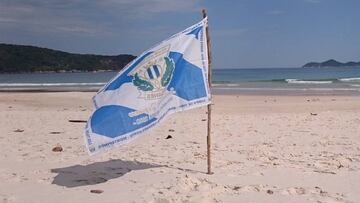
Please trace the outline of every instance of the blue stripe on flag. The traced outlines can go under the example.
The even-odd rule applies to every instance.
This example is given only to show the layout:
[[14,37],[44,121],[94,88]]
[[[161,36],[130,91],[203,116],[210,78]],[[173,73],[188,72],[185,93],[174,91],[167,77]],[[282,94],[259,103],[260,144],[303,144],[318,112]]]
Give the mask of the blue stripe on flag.
[[136,68],[138,64],[142,61],[148,56],[154,52],[149,52],[139,57],[141,58],[134,59],[134,62],[130,62],[133,64],[128,68],[121,74],[115,77],[117,78],[115,79],[106,86],[104,91],[113,90],[115,90],[125,83],[130,82],[133,80],[133,76],[129,76],[128,74],[135,68]]
[[174,60],[175,64],[175,68],[172,79],[167,89],[170,91],[172,87],[175,91],[177,96],[188,101],[189,101],[207,96],[204,78],[202,71],[200,68],[194,65],[183,58],[183,54],[176,52],[170,52],[169,57]]
[[[147,114],[144,113],[133,117],[128,117],[129,113],[134,112],[135,110],[127,107],[116,105],[107,105],[109,106],[104,106],[96,110],[93,114],[91,118],[91,126],[92,132],[108,137],[113,138],[120,136],[138,129],[143,127],[157,120],[156,118],[152,118]],[[137,123],[137,120],[147,118],[141,123]]]
[[152,72],[151,71],[151,67],[147,69],[147,72],[150,79],[153,79],[154,78]]
[[195,38],[198,39],[199,39],[199,34],[201,31],[203,27],[201,26],[197,28],[196,28],[188,33],[187,34],[187,35],[191,35],[191,34],[195,35]]

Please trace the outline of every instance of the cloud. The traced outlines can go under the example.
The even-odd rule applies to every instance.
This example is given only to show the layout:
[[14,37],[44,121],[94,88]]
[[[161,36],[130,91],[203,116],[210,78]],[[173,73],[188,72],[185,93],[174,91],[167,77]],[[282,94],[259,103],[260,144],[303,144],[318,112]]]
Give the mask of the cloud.
[[15,23],[18,21],[16,19],[4,17],[0,17],[0,23]]
[[[189,12],[194,12],[194,11],[198,12],[201,8],[197,5],[201,0],[188,0],[184,1],[174,0],[119,0],[103,0],[101,1],[97,1],[96,4],[97,7],[107,11],[110,14],[115,17],[120,17],[124,19],[134,20],[135,19],[142,20],[146,19],[158,14],[168,12],[184,13]],[[121,15],[118,14],[121,13]]]
[[76,12],[72,12],[71,10],[67,10],[63,9],[66,4],[50,4],[50,1],[40,0],[36,1],[32,0],[24,1],[24,2],[16,0],[10,1],[0,1],[0,21],[0,28],[18,28],[27,31],[35,31],[37,32],[42,31],[46,32],[50,31],[61,30],[62,27],[88,27],[87,29],[91,28],[90,24],[85,20],[76,16]]
[[95,35],[100,34],[111,34],[115,23],[118,28],[125,24],[138,20],[146,19],[163,12],[189,12],[195,9],[199,10],[197,5],[198,0],[179,1],[177,0],[0,0],[0,29],[8,29],[17,27],[30,32],[61,32],[69,34]]
[[279,15],[284,13],[284,11],[278,10],[269,10],[271,11],[267,11],[266,14],[269,15]]
[[102,30],[94,28],[84,27],[78,26],[74,25],[76,26],[57,26],[53,28],[55,29],[51,31],[54,32],[62,32],[82,34],[92,35],[105,34],[111,34],[104,31],[100,31]]
[[180,11],[184,11],[193,10],[195,6],[197,1],[195,0],[180,1],[176,0],[120,0],[122,1],[114,0],[105,0],[101,1],[98,1],[97,4],[102,5],[109,6],[113,8],[115,7],[118,9],[130,11],[137,11],[135,12],[142,11],[148,13],[155,13],[164,12],[175,11],[179,12]]
[[213,31],[211,29],[211,34],[215,37],[238,37],[249,31],[249,29],[247,28],[232,28],[228,29],[217,29]]
[[320,3],[322,1],[318,0],[304,0],[305,2],[310,3]]

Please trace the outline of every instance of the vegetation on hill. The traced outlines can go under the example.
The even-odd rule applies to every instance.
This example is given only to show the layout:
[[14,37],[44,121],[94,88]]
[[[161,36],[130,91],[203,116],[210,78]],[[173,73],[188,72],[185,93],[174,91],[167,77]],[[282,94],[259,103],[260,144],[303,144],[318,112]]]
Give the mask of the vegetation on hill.
[[360,62],[352,62],[342,63],[332,59],[329,60],[321,63],[316,62],[312,62],[308,63],[303,66],[305,68],[313,68],[330,67],[360,67]]
[[108,70],[120,70],[128,63],[136,57],[132,55],[126,55],[108,56],[102,55],[80,54],[74,54],[50,49],[31,46],[0,44],[0,73],[9,73],[32,72],[45,72],[51,71],[55,72],[72,71],[85,71]]

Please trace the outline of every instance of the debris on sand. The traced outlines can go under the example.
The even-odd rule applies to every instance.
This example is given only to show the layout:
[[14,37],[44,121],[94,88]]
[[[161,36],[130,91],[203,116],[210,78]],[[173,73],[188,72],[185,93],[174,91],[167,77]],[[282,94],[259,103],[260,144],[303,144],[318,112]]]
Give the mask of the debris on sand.
[[59,152],[63,151],[63,150],[62,146],[58,144],[58,145],[53,148],[52,151],[55,152]]
[[92,193],[100,194],[104,192],[103,190],[98,189],[94,189],[89,191]]
[[67,121],[70,121],[68,122],[79,123],[85,123],[88,121],[84,120],[80,120],[72,119]]

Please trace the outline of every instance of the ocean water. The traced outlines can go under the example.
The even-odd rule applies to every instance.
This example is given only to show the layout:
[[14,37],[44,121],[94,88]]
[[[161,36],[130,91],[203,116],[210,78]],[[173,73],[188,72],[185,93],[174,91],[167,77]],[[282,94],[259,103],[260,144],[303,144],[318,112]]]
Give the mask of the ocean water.
[[272,68],[250,69],[232,69],[214,70],[213,73],[214,87],[215,92],[225,92],[232,93],[243,92],[247,93],[258,92],[282,92],[285,94],[293,92],[304,94],[320,94],[360,94],[360,68],[332,68]]
[[[254,92],[261,91],[304,92],[319,91],[328,93],[342,91],[351,92],[360,94],[360,68],[264,68],[260,69],[213,69],[213,86],[214,92]],[[83,73],[42,73],[20,74],[0,74],[0,91],[92,91],[96,91],[117,74],[117,72],[85,72]]]
[[309,83],[326,83],[337,82],[341,79],[347,79],[354,78],[360,80],[360,68],[264,68],[258,69],[217,69],[213,70],[214,79],[215,83],[231,83],[254,82],[276,82],[299,83],[306,83],[306,81]]

